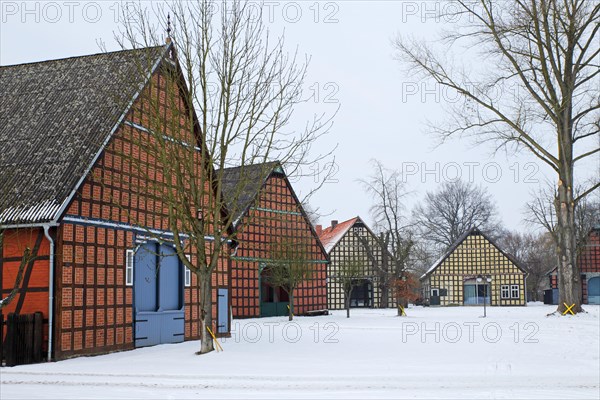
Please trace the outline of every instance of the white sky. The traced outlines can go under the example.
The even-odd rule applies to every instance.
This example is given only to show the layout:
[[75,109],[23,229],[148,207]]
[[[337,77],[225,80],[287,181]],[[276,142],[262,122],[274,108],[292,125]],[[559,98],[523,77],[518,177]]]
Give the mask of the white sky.
[[[493,156],[491,146],[473,146],[470,142],[455,140],[435,148],[436,138],[426,132],[425,119],[444,120],[441,105],[448,96],[433,86],[415,81],[393,57],[394,50],[390,42],[397,33],[410,34],[432,40],[445,23],[431,18],[434,12],[448,6],[449,2],[368,1],[304,2],[286,2],[272,1],[265,7],[272,32],[278,33],[285,29],[287,45],[312,56],[307,88],[319,89],[319,101],[310,104],[310,112],[333,112],[339,104],[340,109],[330,134],[320,147],[326,150],[337,143],[335,182],[327,183],[310,201],[323,212],[333,212],[331,216],[322,217],[320,222],[327,226],[330,219],[344,220],[359,215],[370,222],[369,209],[372,200],[363,192],[357,179],[367,177],[371,171],[369,161],[374,158],[395,169],[412,168],[415,174],[407,177],[409,188],[415,192],[412,202],[419,201],[427,190],[432,190],[445,178],[453,178],[459,170],[465,180],[471,176],[476,183],[484,185],[496,200],[503,223],[510,229],[528,230],[521,222],[523,207],[533,189],[549,175],[549,168],[527,154]],[[97,40],[105,41],[108,50],[119,50],[113,39],[113,31],[118,28],[121,2],[109,0],[92,2],[84,1],[25,2],[19,1],[0,1],[0,65],[6,65],[98,53]],[[599,176],[600,164],[597,158],[585,166],[584,177]],[[299,193],[307,189],[311,182],[302,181],[295,184]]]

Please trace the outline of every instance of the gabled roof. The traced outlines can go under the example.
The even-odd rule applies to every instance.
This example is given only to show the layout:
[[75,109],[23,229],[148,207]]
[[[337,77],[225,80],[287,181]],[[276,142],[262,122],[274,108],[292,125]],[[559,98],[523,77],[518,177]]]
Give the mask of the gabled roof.
[[154,47],[32,63],[0,67],[0,161],[0,225],[49,222],[56,221],[122,119],[168,50],[169,46]]
[[491,239],[477,228],[478,227],[474,227],[462,234],[446,252],[435,262],[432,265],[419,279],[423,279],[429,275],[439,266],[456,250],[458,246],[462,244],[467,237],[473,235],[473,236],[478,235],[482,236],[490,243],[501,253],[506,257],[516,266],[524,273],[526,273],[516,260],[509,254],[505,252]]
[[223,169],[222,189],[223,195],[229,211],[234,218],[234,226],[241,220],[241,218],[256,199],[259,192],[271,174],[278,168],[281,173],[283,173],[283,169],[278,161],[247,165],[240,167],[234,167]]
[[343,237],[354,224],[359,221],[366,226],[359,216],[353,218],[343,222],[339,223],[333,228],[331,226],[323,230],[320,236],[320,239],[324,247],[328,254]]
[[[304,210],[300,201],[296,195],[279,161],[247,165],[240,167],[227,168],[223,170],[223,193],[228,211],[234,216],[233,229],[237,229],[237,226],[253,204],[258,200],[260,191],[264,186],[272,174],[280,174],[285,180],[293,197],[299,206],[300,211],[317,243],[325,255],[328,254],[322,245],[316,232]],[[240,184],[241,179],[244,183]]]

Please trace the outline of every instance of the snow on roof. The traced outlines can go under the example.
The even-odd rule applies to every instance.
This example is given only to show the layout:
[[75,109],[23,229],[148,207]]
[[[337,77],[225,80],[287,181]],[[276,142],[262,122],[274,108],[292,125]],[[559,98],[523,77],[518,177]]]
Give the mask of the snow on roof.
[[436,260],[428,270],[420,277],[421,279],[423,278],[435,269],[446,257],[448,253],[444,253],[440,258]]
[[360,219],[359,217],[355,217],[349,220],[339,223],[333,228],[329,227],[323,230],[319,237],[328,255],[335,245],[339,242],[349,229],[349,228],[353,226],[356,221]]
[[475,227],[462,234],[447,251],[443,253],[441,257],[432,264],[432,266],[419,278],[421,279],[425,278],[429,274],[441,264],[451,253],[455,251],[458,246],[471,234],[481,234],[481,232]]

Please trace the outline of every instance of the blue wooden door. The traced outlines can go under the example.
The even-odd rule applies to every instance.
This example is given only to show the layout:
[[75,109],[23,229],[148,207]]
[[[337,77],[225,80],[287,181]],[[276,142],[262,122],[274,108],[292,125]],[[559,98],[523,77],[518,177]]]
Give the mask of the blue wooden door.
[[135,254],[134,261],[134,310],[135,332],[135,343],[136,347],[152,345],[160,343],[160,327],[157,321],[156,312],[158,308],[158,294],[156,290],[158,277],[157,247],[156,243],[145,243],[140,246]]
[[218,288],[218,298],[217,321],[217,333],[227,333],[229,330],[229,314],[228,289],[224,288]]
[[173,248],[167,245],[150,242],[140,246],[135,255],[134,262],[134,309],[135,331],[135,346],[140,347],[166,343],[180,342],[184,340],[183,274],[183,268]]

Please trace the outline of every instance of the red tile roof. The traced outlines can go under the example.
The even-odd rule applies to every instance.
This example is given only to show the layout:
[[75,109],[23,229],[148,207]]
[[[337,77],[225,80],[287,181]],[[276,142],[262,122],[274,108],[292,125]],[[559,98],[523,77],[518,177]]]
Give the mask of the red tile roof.
[[361,219],[359,217],[355,217],[351,219],[340,223],[338,223],[333,230],[331,226],[324,228],[319,237],[328,255],[333,248],[341,239],[349,229],[353,226],[356,221]]

